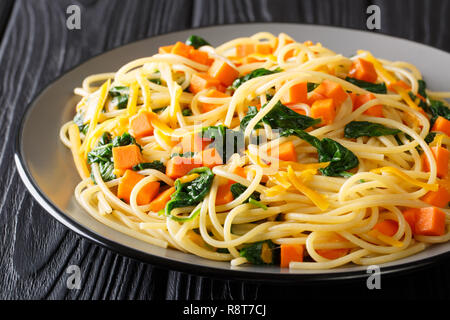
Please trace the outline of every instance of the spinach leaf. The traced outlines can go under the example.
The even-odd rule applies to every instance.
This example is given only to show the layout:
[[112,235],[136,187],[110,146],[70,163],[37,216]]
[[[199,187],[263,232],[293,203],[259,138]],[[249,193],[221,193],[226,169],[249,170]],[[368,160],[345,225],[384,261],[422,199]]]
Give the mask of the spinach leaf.
[[[103,181],[109,181],[115,179],[116,177],[114,173],[114,166],[113,162],[108,162],[100,162],[99,165],[99,170]],[[93,178],[93,174],[91,174],[91,178],[95,183],[95,179]]]
[[199,36],[195,35],[191,35],[186,41],[185,44],[188,45],[192,46],[196,49],[206,45],[211,45],[206,40]]
[[141,151],[142,149],[142,147],[138,144],[133,136],[132,136],[127,132],[126,132],[121,135],[123,136],[116,136],[112,141],[112,147],[116,147],[129,145],[134,144],[138,146]]
[[346,77],[345,80],[359,87],[371,92],[381,94],[386,94],[387,92],[387,88],[385,84],[386,83],[380,83],[378,84],[364,81],[349,77]]
[[[426,85],[425,81],[421,80],[418,80],[418,94],[420,94],[426,101],[427,99],[426,89]],[[426,112],[430,112],[427,102],[422,100],[423,99],[419,99],[419,101],[418,105]],[[415,102],[418,97],[411,92],[408,93],[413,102],[414,100]]]
[[156,161],[141,163],[140,164],[133,166],[132,170],[137,171],[148,169],[154,169],[164,173],[166,172],[166,168],[164,164],[160,161],[158,160],[154,160]]
[[[101,176],[104,181],[109,181],[116,178],[113,172],[114,170],[114,166],[112,154],[112,148],[115,147],[128,145],[135,144],[140,148],[140,146],[130,134],[126,132],[121,136],[119,136],[112,138],[111,134],[105,131],[98,142],[96,147],[88,153],[87,158],[87,162],[90,164],[94,163],[98,163]],[[90,178],[95,182],[92,173]]]
[[129,94],[129,87],[123,86],[114,86],[116,87],[112,87],[109,91],[109,95],[112,97],[112,101],[113,105],[116,105],[118,109],[122,109],[126,108],[128,102]]
[[211,126],[202,128],[202,137],[206,139],[219,139],[225,136],[226,130],[227,128],[223,125],[220,125],[216,126]]
[[87,158],[89,164],[96,163],[112,162],[112,153],[111,134],[105,131],[99,140],[99,141],[96,148],[89,152]]
[[383,125],[366,121],[352,121],[346,125],[344,130],[346,138],[357,138],[363,136],[371,137],[380,136],[391,135],[395,135],[401,132],[400,130],[396,129],[389,128]]
[[[419,101],[417,105],[422,108],[425,112],[430,112],[427,103],[423,101],[423,100],[419,98]],[[408,94],[413,102],[417,102],[416,101],[418,97],[411,92],[408,93]]]
[[177,156],[179,157],[190,158],[194,157],[196,153],[195,152],[187,151],[189,152],[181,153],[176,153],[178,152],[171,154],[171,156],[169,157],[173,158]]
[[270,70],[263,68],[259,68],[254,70],[246,75],[238,78],[232,83],[231,88],[236,89],[240,86],[245,82],[254,78],[258,77],[272,74],[277,73],[283,71],[279,68],[275,69],[276,70]]
[[202,128],[202,139],[212,139],[214,140],[207,148],[214,147],[221,156],[225,164],[231,156],[235,153],[240,153],[244,148],[244,137],[242,131],[235,131],[228,128],[222,125],[213,126]]
[[[258,112],[257,108],[254,106],[249,106],[248,109],[247,113],[242,119],[240,123],[240,128],[243,132],[251,120]],[[254,129],[258,129],[263,128],[263,125],[261,123],[257,123],[254,128]]]
[[268,207],[264,204],[259,201],[252,199],[254,198],[249,198],[249,203],[253,205],[254,206],[261,208],[264,210],[268,210]]
[[359,163],[358,159],[351,151],[332,139],[324,138],[321,142],[321,150],[319,150],[319,162],[326,162],[330,161],[330,163],[327,167],[319,170],[325,175],[328,176],[339,176],[348,177],[348,173],[346,171],[356,167]]
[[302,130],[296,129],[289,129],[282,132],[281,136],[295,135],[304,140],[313,146],[318,150],[318,158],[319,162],[331,162],[326,168],[319,169],[323,175],[330,176],[337,176],[348,177],[349,173],[345,171],[355,168],[359,164],[359,160],[351,151],[335,141],[329,138],[325,138],[321,140],[309,134]]
[[156,108],[158,109],[153,109],[153,112],[158,113],[165,110],[168,106],[164,106],[166,107]]
[[403,145],[403,143],[400,137],[398,136],[400,135],[395,135],[394,137],[399,146],[402,145]]
[[[303,130],[314,125],[318,124],[321,120],[302,115],[285,106],[279,100],[269,113],[263,117],[262,121],[267,124],[271,126],[272,129],[279,129],[283,130],[290,129],[298,129]],[[249,107],[248,113],[242,120],[240,126],[242,130],[246,130],[245,129],[252,118],[256,115],[257,111],[256,107]],[[260,128],[263,126],[258,123],[256,128]],[[262,106],[265,107],[266,105]]]
[[84,124],[84,115],[80,113],[77,113],[73,119],[73,121],[78,127],[80,132],[84,134],[86,134],[89,128],[89,123]]
[[434,100],[430,100],[430,104],[429,108],[430,112],[432,115],[432,117],[430,121],[431,126],[433,126],[436,119],[440,116],[450,121],[450,108],[447,107],[442,101]]
[[425,138],[424,140],[427,144],[431,144],[429,143],[433,142],[434,139],[437,133],[435,132],[429,132]]
[[279,259],[279,251],[274,243],[270,240],[265,240],[250,244],[244,247],[240,250],[239,255],[246,258],[248,262],[256,265],[267,264],[275,264]]
[[109,94],[113,97],[121,95],[124,95],[129,94],[129,87],[123,86],[114,86],[116,87],[112,87],[109,91]]
[[316,83],[307,82],[307,92],[311,92],[312,91],[320,85]]
[[313,136],[302,130],[294,129],[290,129],[283,131],[280,136],[287,136],[294,135],[304,140],[317,149],[321,149],[321,140],[314,136]]
[[192,114],[193,114],[191,109],[189,108],[184,108],[182,111],[182,115],[185,116],[192,116]]
[[426,82],[423,80],[418,80],[418,93],[423,97],[426,99],[428,98],[426,92]]
[[[111,135],[106,131],[99,140],[97,147],[88,153],[87,160],[88,164],[97,163],[99,166],[99,170],[103,181],[109,181],[116,178],[114,174],[114,168],[112,156]],[[92,171],[91,172],[91,178],[96,184]]]
[[209,167],[201,167],[191,170],[187,175],[195,173],[199,174],[199,177],[187,183],[181,183],[178,178],[175,182],[175,191],[171,196],[171,200],[166,205],[164,211],[166,216],[176,221],[183,222],[193,219],[199,212],[199,210],[192,212],[188,217],[182,217],[174,216],[170,213],[173,209],[183,207],[196,205],[201,202],[209,191],[213,181],[214,175]]
[[[240,196],[240,195],[246,191],[247,187],[239,183],[235,183],[231,185],[230,189],[234,199],[235,199]],[[251,199],[258,201],[260,200],[260,193],[256,191],[252,193],[243,203],[247,203]]]
[[299,114],[291,109],[282,104],[279,100],[272,109],[262,120],[266,123],[270,125],[272,129],[280,129],[284,130],[287,129],[298,129],[303,130],[320,123],[321,119],[316,119],[303,115]]
[[162,83],[161,79],[149,79],[149,81],[158,85],[161,85]]
[[[424,141],[428,144],[430,144],[434,139],[437,134],[437,132],[429,132],[425,138],[424,137]],[[422,147],[419,145],[418,145],[414,148],[420,153],[424,152],[423,151]],[[410,137],[405,134],[405,135],[410,141],[414,140],[411,138],[410,140]],[[397,139],[397,136],[396,137]],[[398,140],[397,141],[398,143]],[[400,146],[400,143],[399,144]]]

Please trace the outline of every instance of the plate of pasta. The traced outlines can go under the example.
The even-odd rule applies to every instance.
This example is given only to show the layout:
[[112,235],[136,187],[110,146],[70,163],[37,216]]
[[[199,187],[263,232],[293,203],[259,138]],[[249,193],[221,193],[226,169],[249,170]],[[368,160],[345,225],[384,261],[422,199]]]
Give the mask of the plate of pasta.
[[115,49],[91,59],[63,75],[40,94],[26,111],[17,136],[16,162],[21,176],[30,192],[51,215],[76,232],[115,251],[145,261],[180,270],[218,276],[265,280],[349,278],[367,275],[367,266],[378,265],[385,273],[423,266],[450,251],[450,186],[449,169],[450,141],[449,76],[441,66],[450,64],[449,53],[416,43],[383,35],[330,27],[292,24],[250,24],[213,27],[177,32],[143,40]]

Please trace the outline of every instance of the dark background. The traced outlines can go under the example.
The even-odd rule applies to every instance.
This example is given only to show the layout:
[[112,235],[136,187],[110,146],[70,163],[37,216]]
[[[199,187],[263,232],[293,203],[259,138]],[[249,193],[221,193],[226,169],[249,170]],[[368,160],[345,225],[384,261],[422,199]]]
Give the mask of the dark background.
[[[354,299],[373,298],[450,298],[450,258],[444,258],[432,266],[409,273],[382,277],[380,290],[368,290],[365,280],[282,286],[213,279],[159,268],[124,257],[85,240],[56,221],[35,202],[19,178],[13,159],[13,141],[19,120],[34,96],[57,77],[90,57],[135,40],[173,31],[212,25],[248,22],[292,22],[331,25],[366,30],[367,5],[376,4],[381,7],[381,30],[375,31],[421,42],[450,52],[450,1],[394,0],[384,1],[332,0],[289,1],[285,0],[160,0],[150,1],[128,0],[0,0],[0,146],[0,299],[248,299],[350,298]],[[74,3],[81,7],[81,30],[70,31],[66,27],[66,7]],[[81,290],[67,290],[66,285],[67,275],[66,270],[69,265],[77,265],[81,267],[82,281]]]

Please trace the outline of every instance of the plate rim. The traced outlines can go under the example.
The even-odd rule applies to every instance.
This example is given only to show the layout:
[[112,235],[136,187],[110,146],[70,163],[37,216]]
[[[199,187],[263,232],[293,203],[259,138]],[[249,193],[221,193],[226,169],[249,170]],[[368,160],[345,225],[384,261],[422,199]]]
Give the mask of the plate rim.
[[[224,269],[187,262],[179,261],[145,252],[107,238],[83,225],[77,222],[54,204],[39,187],[29,169],[22,153],[22,140],[24,125],[31,112],[35,107],[35,102],[58,81],[67,74],[93,59],[105,54],[139,42],[176,33],[221,27],[233,27],[251,24],[272,25],[278,25],[283,24],[297,26],[304,26],[322,28],[340,29],[369,34],[374,34],[374,32],[353,28],[321,24],[314,24],[283,22],[249,22],[247,23],[215,24],[204,27],[198,27],[167,32],[129,42],[99,53],[81,61],[74,66],[66,70],[46,84],[44,88],[34,95],[19,117],[19,124],[15,132],[14,141],[14,160],[20,177],[28,191],[44,210],[64,226],[87,240],[123,256],[148,264],[190,274],[228,280],[245,280],[253,282],[276,283],[280,284],[305,283],[329,281],[344,281],[355,280],[368,277],[370,274],[362,270],[327,273],[300,273],[282,272],[278,273],[249,271],[242,269]],[[429,266],[450,255],[450,250],[418,261],[413,261],[391,266],[379,265],[381,274],[386,275],[392,275],[401,272],[409,272]],[[444,50],[412,40],[381,33],[376,33],[378,36],[399,39],[448,54],[450,53]]]

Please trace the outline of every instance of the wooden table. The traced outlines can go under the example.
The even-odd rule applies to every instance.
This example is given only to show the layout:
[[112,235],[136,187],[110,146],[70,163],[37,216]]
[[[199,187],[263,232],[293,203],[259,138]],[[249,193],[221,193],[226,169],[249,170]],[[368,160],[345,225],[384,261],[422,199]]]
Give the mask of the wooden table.
[[[394,1],[316,0],[298,1],[276,0],[182,0],[169,1],[69,0],[0,0],[0,136],[3,141],[0,145],[0,298],[7,299],[253,299],[288,298],[292,299],[325,297],[354,298],[450,298],[450,259],[446,258],[427,268],[409,273],[382,277],[381,290],[368,290],[365,280],[284,286],[217,280],[164,269],[132,260],[105,249],[82,238],[59,223],[43,210],[28,192],[19,177],[13,159],[13,141],[20,118],[33,97],[58,76],[90,57],[135,40],[173,31],[203,26],[244,22],[293,22],[332,25],[366,30],[367,5],[376,4],[381,8],[381,30],[375,31],[418,41],[450,52],[450,1]],[[67,30],[66,25],[66,9],[71,3],[81,6],[81,30]],[[81,266],[82,281],[80,290],[67,290],[66,282],[69,275],[66,271],[69,265]]]

